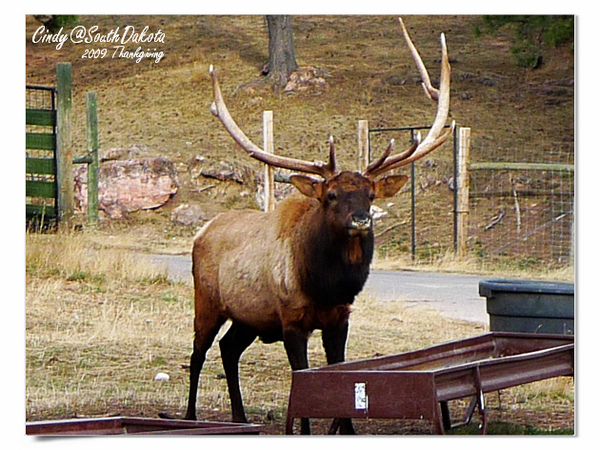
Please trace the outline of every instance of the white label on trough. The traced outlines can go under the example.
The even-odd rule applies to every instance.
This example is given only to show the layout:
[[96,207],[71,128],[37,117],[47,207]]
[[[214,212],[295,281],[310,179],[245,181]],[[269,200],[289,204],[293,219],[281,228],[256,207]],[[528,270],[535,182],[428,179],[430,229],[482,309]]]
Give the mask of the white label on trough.
[[355,395],[355,410],[366,410],[368,407],[368,398],[366,392],[366,383],[355,383],[354,391]]

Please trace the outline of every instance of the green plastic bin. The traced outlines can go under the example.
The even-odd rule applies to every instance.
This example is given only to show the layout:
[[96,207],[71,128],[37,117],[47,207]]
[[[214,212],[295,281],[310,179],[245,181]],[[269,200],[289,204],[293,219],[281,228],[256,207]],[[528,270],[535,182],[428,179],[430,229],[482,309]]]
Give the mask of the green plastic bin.
[[479,282],[479,294],[487,298],[487,309],[490,319],[490,331],[535,333],[548,334],[574,334],[574,283],[502,279],[492,279]]

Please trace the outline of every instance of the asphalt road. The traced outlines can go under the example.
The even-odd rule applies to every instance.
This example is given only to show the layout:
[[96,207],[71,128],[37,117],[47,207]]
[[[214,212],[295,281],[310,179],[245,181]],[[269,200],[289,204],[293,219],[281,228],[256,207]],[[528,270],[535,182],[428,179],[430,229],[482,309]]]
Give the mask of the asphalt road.
[[[488,318],[486,310],[485,298],[478,295],[478,283],[483,278],[479,276],[428,272],[398,271],[383,271],[373,270],[370,275],[363,292],[385,301],[401,301],[437,310],[443,315],[447,317],[481,323],[488,323]],[[166,269],[169,277],[174,280],[191,282],[191,256],[152,255],[152,259],[155,264]]]
[[442,315],[452,318],[487,324],[489,320],[486,310],[486,299],[479,296],[478,289],[479,282],[483,277],[471,275],[425,272],[403,271],[372,271],[364,289],[365,293],[370,293],[382,300],[393,300],[422,305],[439,311]]

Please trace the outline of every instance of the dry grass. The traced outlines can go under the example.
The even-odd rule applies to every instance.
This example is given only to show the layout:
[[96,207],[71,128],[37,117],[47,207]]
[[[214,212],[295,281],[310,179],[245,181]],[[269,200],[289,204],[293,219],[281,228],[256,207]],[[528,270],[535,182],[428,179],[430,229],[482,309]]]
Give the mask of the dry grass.
[[[152,385],[152,370],[161,368],[172,356],[162,354],[163,348],[184,348],[179,339],[189,327],[191,309],[187,289],[183,286],[168,282],[164,274],[119,250],[104,250],[93,248],[84,235],[69,234],[63,235],[27,235],[27,313],[26,317],[28,392],[28,403],[44,410],[56,408],[63,414],[80,410],[84,398],[86,407],[109,409],[114,396],[125,399],[135,395],[137,383],[150,385],[155,390],[144,394],[154,398],[160,386]],[[171,321],[169,337],[160,332],[168,317]],[[29,388],[38,387],[31,398]],[[128,386],[129,381],[135,382],[133,386]]]
[[[27,234],[26,327],[26,418],[30,420],[118,414],[155,417],[159,412],[182,413],[186,407],[189,356],[191,352],[193,307],[191,285],[169,282],[162,272],[119,249],[99,248],[87,234],[59,233],[55,235]],[[480,334],[485,331],[481,325],[447,319],[434,312],[396,302],[383,302],[361,295],[353,308],[347,357],[353,360],[419,349],[436,343]],[[243,356],[241,363],[241,384],[250,421],[267,424],[269,434],[282,434],[291,374],[282,343],[268,345],[256,342]],[[573,386],[571,380],[558,380],[502,392],[502,405],[492,412],[500,421],[524,410],[523,422],[546,428],[556,426],[556,422],[541,423],[528,412],[565,412],[568,426],[573,426]],[[229,399],[217,345],[208,352],[199,390],[199,415],[205,419],[230,420]],[[369,422],[357,424],[360,433],[428,433],[431,429],[390,422],[382,425]],[[326,364],[317,330],[309,345],[309,358],[313,367]],[[169,382],[156,382],[152,379],[158,371],[170,374]]]
[[413,261],[409,255],[401,255],[388,258],[377,255],[373,263],[373,268],[380,270],[416,270],[421,271],[475,274],[492,277],[544,280],[575,282],[575,271],[573,265],[567,265],[561,268],[536,266],[526,268],[518,267],[513,264],[489,264],[484,260],[478,259],[471,255],[462,258],[457,256],[453,250],[447,250],[442,254],[425,261]]

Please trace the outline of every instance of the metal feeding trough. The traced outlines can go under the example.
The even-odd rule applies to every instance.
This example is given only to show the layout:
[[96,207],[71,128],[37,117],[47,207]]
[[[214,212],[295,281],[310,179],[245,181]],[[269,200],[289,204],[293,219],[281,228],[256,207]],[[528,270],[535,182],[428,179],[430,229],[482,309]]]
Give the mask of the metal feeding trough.
[[468,422],[474,410],[478,406],[481,427],[480,432],[484,434],[488,428],[483,394],[519,385],[558,376],[572,376],[574,372],[574,337],[567,335],[550,335],[494,332],[471,338],[449,342],[412,352],[366,360],[338,364],[293,372],[285,434],[292,434],[294,418],[374,418],[419,419],[433,422],[437,433],[442,434],[452,426],[447,401],[473,396],[466,418]]
[[44,436],[64,436],[69,435],[86,436],[109,435],[200,435],[259,434],[264,427],[260,425],[234,423],[178,420],[145,418],[119,417],[108,417],[104,418],[92,418],[30,422],[26,424],[26,434]]

